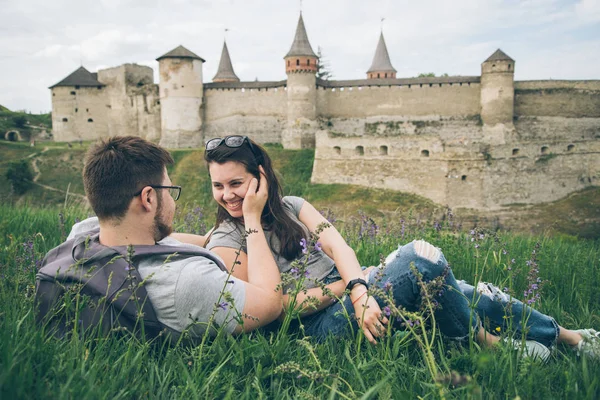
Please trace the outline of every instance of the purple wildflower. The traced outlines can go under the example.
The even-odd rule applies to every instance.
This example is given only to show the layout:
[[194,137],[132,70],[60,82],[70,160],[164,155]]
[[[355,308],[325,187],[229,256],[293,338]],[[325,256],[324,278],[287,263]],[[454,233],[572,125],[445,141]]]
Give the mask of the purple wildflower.
[[387,281],[386,281],[383,287],[385,291],[388,291],[392,289],[392,284],[389,280]]
[[292,268],[291,270],[290,268],[290,273],[295,274],[297,274],[299,272],[298,268]]
[[322,248],[320,242],[316,242],[314,247],[316,251],[322,251]]
[[218,307],[221,308],[223,310],[227,310],[227,309],[229,305],[227,302],[224,301],[220,303],[219,302]]
[[391,314],[391,310],[389,306],[385,306],[382,311],[385,316],[389,317]]
[[305,238],[302,238],[300,242],[300,244],[302,247],[302,252],[303,254],[307,254],[308,250],[307,246],[307,242]]

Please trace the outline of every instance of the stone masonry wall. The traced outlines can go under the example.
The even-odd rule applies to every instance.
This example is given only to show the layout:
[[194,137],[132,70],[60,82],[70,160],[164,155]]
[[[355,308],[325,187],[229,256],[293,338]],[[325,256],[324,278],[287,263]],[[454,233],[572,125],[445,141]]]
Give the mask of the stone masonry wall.
[[117,135],[134,135],[143,137],[150,140],[158,140],[160,136],[160,108],[158,100],[158,86],[153,83],[153,73],[151,68],[132,64],[125,64],[118,67],[98,71],[98,80],[105,84],[107,100],[106,104],[108,120],[108,134],[112,136]]
[[425,116],[429,115],[452,116],[463,116],[478,115],[480,111],[480,83],[430,83],[394,86],[377,86],[318,88],[317,93],[317,114],[324,118],[355,118],[379,116]]
[[203,128],[205,140],[214,137],[236,134],[246,135],[260,143],[281,143],[281,133],[285,127],[287,115],[287,95],[283,86],[278,88],[245,89],[239,88],[234,89],[206,88],[204,94],[204,124]]
[[67,87],[60,86],[52,89],[52,123],[55,141],[63,141],[93,140],[108,134],[107,124],[106,103],[106,91],[105,87],[98,88],[96,87]]
[[600,117],[600,81],[515,81],[515,116],[555,116],[576,118],[585,117]]
[[[354,131],[350,135],[324,130],[318,132],[312,183],[343,183],[411,192],[452,207],[495,209],[514,203],[532,204],[557,200],[572,192],[600,182],[600,118],[520,117],[515,124],[515,129],[508,129],[502,133],[506,140],[501,144],[490,144],[484,128],[476,121],[453,118],[436,120],[437,126],[416,127],[423,122],[409,121],[379,122],[377,130],[381,135],[368,134],[365,130],[359,133],[360,120],[353,120]],[[335,120],[329,129],[337,127]],[[389,126],[400,129],[389,130]]]

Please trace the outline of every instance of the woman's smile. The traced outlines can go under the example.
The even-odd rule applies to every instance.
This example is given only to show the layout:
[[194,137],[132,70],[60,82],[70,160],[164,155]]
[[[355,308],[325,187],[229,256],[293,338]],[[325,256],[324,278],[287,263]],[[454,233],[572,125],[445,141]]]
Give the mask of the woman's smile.
[[212,187],[213,197],[217,203],[223,207],[233,218],[241,218],[243,215],[243,201],[248,189],[249,184],[253,177],[253,175],[247,172],[245,165],[241,163],[233,161],[229,161],[221,164],[215,163],[209,163],[209,170],[212,182]]

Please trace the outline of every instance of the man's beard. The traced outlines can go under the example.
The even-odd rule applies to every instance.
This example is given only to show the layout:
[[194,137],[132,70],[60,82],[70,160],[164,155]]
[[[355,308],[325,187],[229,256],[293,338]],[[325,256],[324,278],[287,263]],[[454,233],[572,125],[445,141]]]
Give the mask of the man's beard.
[[157,212],[154,218],[153,230],[153,234],[155,242],[157,242],[163,239],[168,236],[172,233],[172,226],[166,224],[161,220],[162,214],[162,201],[158,200]]

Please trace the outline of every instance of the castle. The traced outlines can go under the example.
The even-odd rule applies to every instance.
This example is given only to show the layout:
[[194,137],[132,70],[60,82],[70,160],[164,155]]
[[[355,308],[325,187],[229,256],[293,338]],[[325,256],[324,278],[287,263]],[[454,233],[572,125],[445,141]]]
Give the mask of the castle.
[[181,45],[159,58],[159,85],[153,83],[153,72],[150,67],[128,64],[91,73],[82,67],[51,87],[53,135],[56,141],[90,140],[109,135],[134,134],[155,141],[168,148],[199,147],[209,138],[231,134],[246,134],[261,143],[276,142],[289,149],[316,148],[312,179],[316,183],[344,183],[411,192],[452,207],[495,209],[512,204],[532,204],[556,200],[585,187],[598,184],[600,177],[600,81],[514,81],[515,61],[499,49],[481,64],[481,76],[397,78],[382,33],[365,79],[337,81],[317,79],[318,59],[309,42],[301,14],[292,45],[283,60],[288,80],[241,82],[234,71],[226,43],[224,44],[217,74],[210,83],[203,83],[203,59]]

